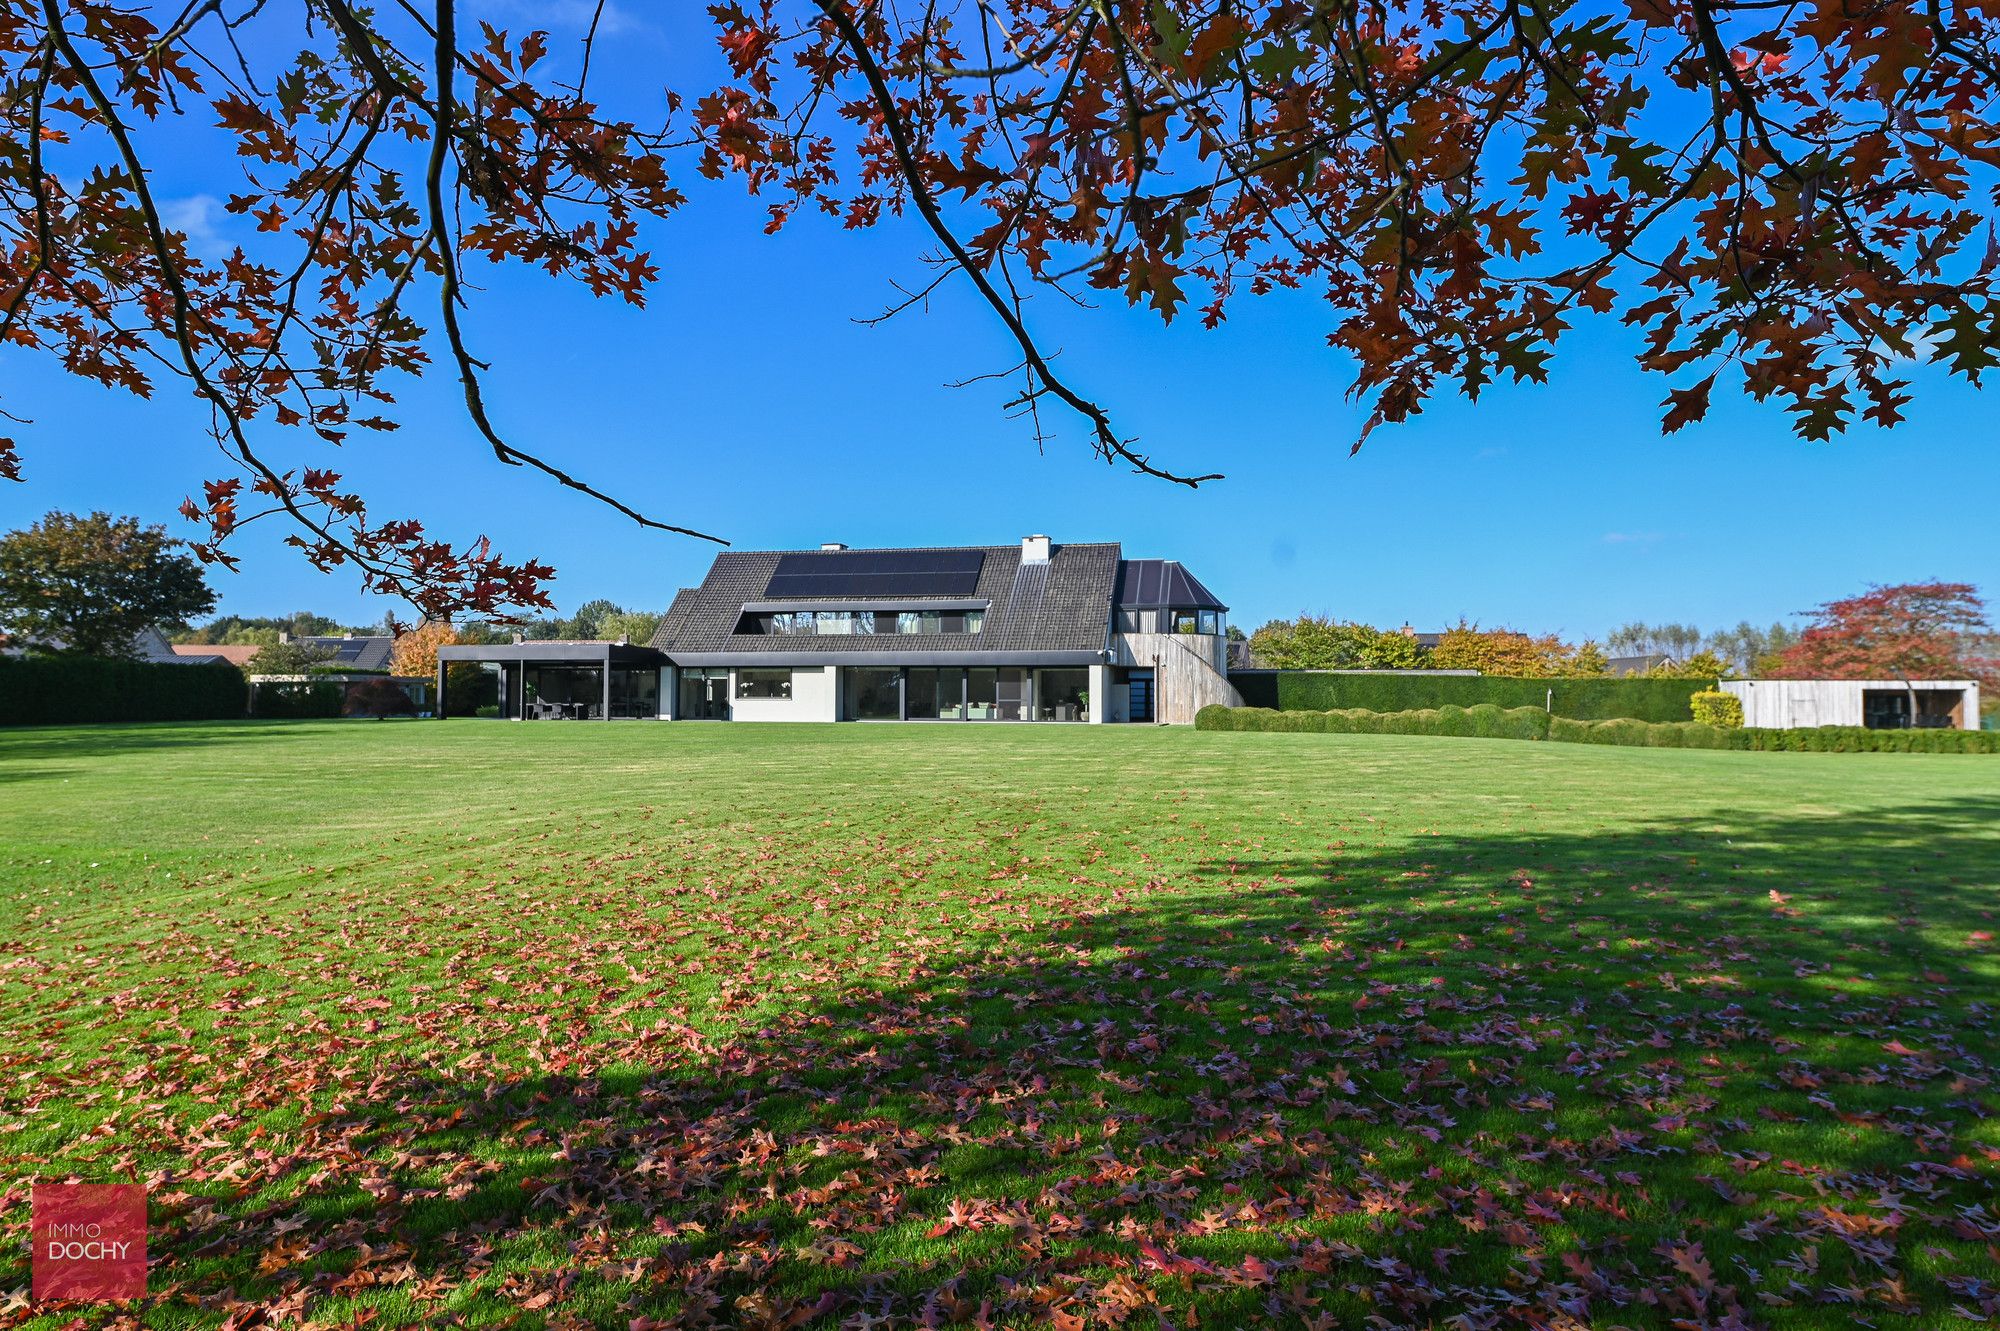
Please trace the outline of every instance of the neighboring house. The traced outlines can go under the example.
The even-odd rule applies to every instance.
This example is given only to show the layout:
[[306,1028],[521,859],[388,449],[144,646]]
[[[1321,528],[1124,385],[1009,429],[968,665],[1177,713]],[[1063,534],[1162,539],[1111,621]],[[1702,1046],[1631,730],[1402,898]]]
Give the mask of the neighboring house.
[[327,667],[367,673],[389,671],[396,637],[387,635],[294,636],[280,631],[279,642],[296,643],[321,650],[328,654]]
[[1645,675],[1654,670],[1676,666],[1678,662],[1669,655],[1661,653],[1608,657],[1606,664],[1606,674],[1615,677],[1625,677]]
[[1116,543],[1057,544],[1039,534],[1009,546],[852,550],[835,544],[808,551],[729,551],[718,555],[701,585],[678,592],[651,644],[580,642],[445,647],[439,651],[441,684],[448,663],[478,662],[501,674],[502,714],[515,719],[657,717],[676,720],[1188,722],[1203,704],[1241,702],[1226,677],[1226,606],[1175,560],[1126,560]]
[[1849,681],[1760,679],[1721,681],[1720,688],[1742,700],[1745,726],[1761,728],[1806,728],[1827,725],[1860,726],[1881,729],[1932,728],[1977,729],[1981,725],[1979,686],[1976,681],[1898,680]]
[[182,660],[194,663],[216,663],[227,664],[241,669],[254,659],[262,648],[256,644],[173,644],[172,652]]
[[1412,640],[1420,649],[1429,650],[1437,648],[1446,636],[1441,632],[1422,632],[1415,630],[1411,624],[1406,621],[1397,632]]
[[[135,635],[132,644],[131,659],[149,663],[173,663],[177,664],[198,663],[188,661],[182,657],[159,629],[149,626]],[[18,656],[27,654],[27,646],[16,640],[0,635],[0,655]],[[49,651],[60,651],[64,648],[61,640],[54,640],[47,644]]]
[[[281,643],[295,643],[318,649],[326,655],[325,667],[329,670],[342,670],[363,674],[388,673],[396,638],[382,635],[294,636],[282,631],[277,635]],[[170,650],[183,659],[217,661],[243,668],[256,658],[262,647],[256,644],[176,644]]]

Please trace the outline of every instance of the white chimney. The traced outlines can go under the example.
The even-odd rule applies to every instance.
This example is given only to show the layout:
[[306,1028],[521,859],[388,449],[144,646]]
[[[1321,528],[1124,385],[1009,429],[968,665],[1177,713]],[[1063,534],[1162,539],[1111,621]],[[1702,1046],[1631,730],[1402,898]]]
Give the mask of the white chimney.
[[821,543],[820,550],[824,552],[838,552],[847,550],[848,548],[844,543],[832,542]]
[[1037,534],[1024,537],[1022,544],[1022,563],[1048,563],[1051,557],[1051,542],[1049,536]]

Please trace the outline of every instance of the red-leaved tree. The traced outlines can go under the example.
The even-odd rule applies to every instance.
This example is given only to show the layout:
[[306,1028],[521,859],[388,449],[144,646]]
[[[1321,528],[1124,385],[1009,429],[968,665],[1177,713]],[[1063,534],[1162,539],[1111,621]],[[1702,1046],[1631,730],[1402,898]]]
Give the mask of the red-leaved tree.
[[[938,283],[967,282],[1013,341],[1011,401],[1041,432],[1069,419],[1102,458],[1190,486],[1212,477],[1207,459],[1164,462],[1119,430],[1083,356],[1056,363],[1037,336],[1032,294],[1097,295],[1216,325],[1245,298],[1296,288],[1323,301],[1325,340],[1348,360],[1367,427],[1406,419],[1440,391],[1476,397],[1495,378],[1543,380],[1562,335],[1588,316],[1613,316],[1637,331],[1639,365],[1664,380],[1664,429],[1701,419],[1716,385],[1782,404],[1806,438],[1835,434],[1857,416],[1892,425],[1912,398],[1904,367],[1928,358],[1975,380],[2000,360],[1999,250],[1989,222],[2000,177],[2000,10],[1967,0],[1106,0],[739,0],[659,7],[720,44],[717,85],[668,90],[661,122],[599,100],[597,24],[565,43],[464,19],[455,1],[0,0],[0,346],[143,395],[177,379],[204,401],[231,467],[186,504],[204,558],[227,561],[231,532],[268,513],[289,517],[307,558],[408,596],[428,618],[544,605],[545,564],[501,559],[482,539],[438,540],[414,517],[381,517],[328,463],[327,448],[355,429],[394,429],[397,382],[441,363],[498,462],[534,468],[649,525],[677,531],[534,451],[488,415],[468,296],[483,265],[522,264],[636,304],[658,278],[646,237],[691,199],[676,181],[738,179],[768,203],[770,229],[826,216],[849,228],[910,216],[928,236],[930,273],[895,308],[918,304]],[[258,227],[251,244],[198,244],[172,222],[147,167],[162,142],[220,129],[213,190]],[[19,451],[0,439],[0,476],[20,476]]]
[[[1987,688],[2000,688],[2000,662],[1986,652],[1993,629],[1975,586],[1964,583],[1934,582],[1877,586],[1860,595],[1823,604],[1814,612],[1816,620],[1767,672],[1778,678],[1901,680],[1906,686],[1916,679],[1974,679]],[[1910,689],[1911,717],[1918,716],[1916,692]]]

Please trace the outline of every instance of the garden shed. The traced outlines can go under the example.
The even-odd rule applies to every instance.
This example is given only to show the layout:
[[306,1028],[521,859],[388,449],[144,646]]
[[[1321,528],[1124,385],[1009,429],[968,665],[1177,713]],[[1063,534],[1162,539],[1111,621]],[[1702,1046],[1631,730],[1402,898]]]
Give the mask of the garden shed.
[[1932,728],[1977,729],[1980,723],[1979,685],[1973,680],[1812,680],[1758,679],[1722,681],[1719,688],[1741,699],[1747,727],[1785,729],[1836,725],[1888,729]]

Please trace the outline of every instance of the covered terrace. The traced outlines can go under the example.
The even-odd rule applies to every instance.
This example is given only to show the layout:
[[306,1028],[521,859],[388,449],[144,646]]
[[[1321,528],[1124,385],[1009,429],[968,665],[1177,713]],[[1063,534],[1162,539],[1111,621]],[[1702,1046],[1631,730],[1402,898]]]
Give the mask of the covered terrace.
[[585,720],[652,719],[662,717],[662,678],[668,662],[664,654],[649,647],[611,641],[529,641],[506,644],[448,646],[438,650],[438,714],[445,714],[450,666],[469,663],[498,673],[500,716],[516,720]]

